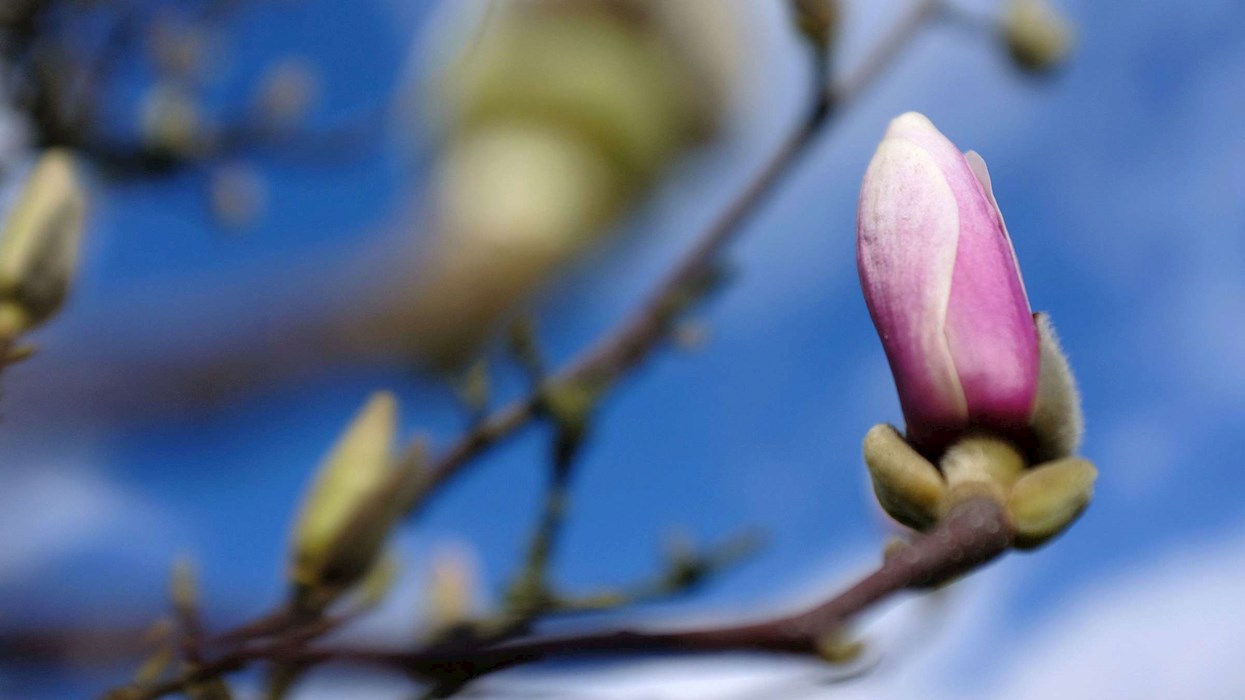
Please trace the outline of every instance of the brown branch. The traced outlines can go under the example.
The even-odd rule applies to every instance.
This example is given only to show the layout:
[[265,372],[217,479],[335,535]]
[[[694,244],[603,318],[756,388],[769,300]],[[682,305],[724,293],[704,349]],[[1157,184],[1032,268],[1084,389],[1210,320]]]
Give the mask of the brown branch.
[[708,654],[738,651],[818,656],[836,640],[854,617],[899,592],[927,588],[978,568],[1006,552],[1013,542],[1013,531],[1002,506],[986,497],[960,503],[937,528],[888,556],[879,568],[842,592],[804,611],[757,622],[699,629],[667,630],[620,629],[557,637],[526,639],[489,646],[449,645],[414,651],[391,651],[343,648],[290,651],[278,645],[259,651],[256,655],[273,660],[311,664],[343,663],[379,666],[438,681],[447,677],[469,680],[508,667],[558,658],[646,653]]

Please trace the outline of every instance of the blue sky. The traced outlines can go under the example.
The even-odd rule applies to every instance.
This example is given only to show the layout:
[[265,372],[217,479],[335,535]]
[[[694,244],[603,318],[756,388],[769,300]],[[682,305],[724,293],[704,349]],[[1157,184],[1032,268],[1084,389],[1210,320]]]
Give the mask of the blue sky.
[[[603,697],[765,697],[774,686],[813,697],[1242,697],[1245,675],[1229,651],[1245,644],[1245,503],[1237,458],[1245,444],[1239,421],[1245,399],[1245,134],[1245,7],[1232,0],[1107,3],[1059,1],[1078,29],[1078,52],[1062,74],[1039,82],[1017,75],[991,40],[951,28],[933,28],[818,144],[730,254],[738,279],[701,314],[710,342],[697,352],[664,352],[612,397],[577,478],[573,518],[558,558],[557,579],[578,589],[641,577],[658,566],[662,541],[676,528],[706,542],[755,525],[770,536],[765,553],[690,602],[643,611],[647,618],[670,620],[774,609],[812,599],[871,566],[889,529],[868,495],[858,442],[872,423],[900,420],[893,386],[858,290],[854,262],[854,211],[859,180],[888,119],[906,110],[924,111],[958,145],[984,155],[1015,243],[1034,308],[1051,312],[1083,387],[1088,428],[1084,451],[1101,471],[1095,503],[1068,535],[1035,555],[1013,555],[935,600],[887,608],[860,628],[881,664],[870,679],[829,689],[807,682],[823,673],[805,664],[662,661],[502,681],[545,687],[586,687]],[[201,561],[208,604],[223,620],[257,612],[277,596],[288,521],[306,479],[337,430],[371,389],[398,391],[408,432],[423,428],[444,439],[461,418],[441,390],[397,367],[361,365],[207,409],[166,412],[127,422],[74,413],[73,391],[108,391],[71,377],[256,337],[274,315],[353,294],[337,287],[344,251],[382,250],[412,236],[410,174],[426,159],[417,147],[404,158],[380,151],[334,169],[301,168],[262,154],[253,159],[269,179],[269,211],[253,231],[227,236],[205,222],[201,178],[105,190],[79,291],[63,317],[42,335],[43,356],[6,374],[0,530],[13,540],[0,551],[0,597],[38,615],[83,620],[157,613],[167,565],[181,551]],[[566,357],[624,312],[772,148],[798,113],[803,64],[778,15],[747,2],[758,15],[743,61],[745,74],[762,77],[739,98],[737,123],[722,148],[686,163],[620,233],[623,241],[558,283],[543,328],[551,355]],[[410,73],[410,37],[426,42],[424,3],[341,12],[327,2],[307,2],[287,22],[245,17],[228,79],[246,82],[252,64],[287,51],[305,52],[324,68],[324,123],[368,106]],[[482,461],[400,537],[410,587],[418,584],[430,552],[453,542],[475,550],[487,599],[513,570],[537,498],[546,434],[535,429]],[[842,61],[848,68],[902,2],[849,2]],[[419,612],[411,590],[376,629],[395,636],[415,627]],[[304,697],[336,697],[342,686],[310,687]],[[963,0],[970,10],[990,12],[993,2]]]

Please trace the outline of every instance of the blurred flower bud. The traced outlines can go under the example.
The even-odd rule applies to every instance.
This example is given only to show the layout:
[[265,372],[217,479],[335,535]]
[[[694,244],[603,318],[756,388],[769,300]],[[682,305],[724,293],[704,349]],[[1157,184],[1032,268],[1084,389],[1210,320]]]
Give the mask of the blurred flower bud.
[[179,157],[194,157],[202,154],[210,148],[210,137],[196,101],[184,88],[171,84],[157,84],[149,90],[143,101],[141,109],[141,127],[143,140],[149,148]]
[[1011,243],[991,191],[984,164],[975,153],[962,154],[923,115],[909,113],[893,120],[865,175],[860,197],[858,231],[858,267],[866,301],[891,365],[905,417],[908,440],[923,453],[935,457],[969,427],[983,428],[1011,437],[1026,438],[1038,386],[1039,354],[1037,333]]
[[210,178],[210,199],[212,212],[218,222],[229,227],[242,228],[253,224],[264,210],[268,193],[266,182],[261,174],[252,166],[242,163],[233,163],[220,166],[212,171]]
[[1015,483],[1007,502],[1007,511],[1016,532],[1016,547],[1030,549],[1040,546],[1060,534],[1075,521],[1092,500],[1097,471],[1090,462],[1079,458],[1065,458],[1039,466],[1028,472]]
[[317,100],[320,90],[320,82],[316,71],[307,60],[299,57],[289,57],[268,67],[261,78],[256,100],[256,109],[260,118],[269,128],[281,130],[290,128],[303,118]]
[[461,546],[442,546],[433,553],[425,596],[426,614],[429,626],[433,634],[442,633],[468,621],[476,611],[476,599],[478,583],[478,564],[471,550]]
[[58,310],[65,298],[76,273],[86,209],[86,197],[70,151],[52,149],[45,152],[31,172],[0,230],[0,317],[4,327],[0,331],[10,337],[44,322]]
[[320,607],[361,579],[374,564],[384,540],[400,512],[393,507],[396,498],[395,479],[398,475],[391,465],[397,408],[395,398],[387,392],[379,392],[373,395],[353,420],[325,460],[305,500],[294,529],[291,578],[304,602],[312,601],[312,608]]
[[193,78],[203,72],[213,48],[213,38],[204,24],[193,24],[172,14],[166,14],[158,17],[149,24],[148,49],[154,62],[161,73],[175,79]]
[[1058,15],[1045,0],[1010,0],[1003,17],[1001,28],[1004,41],[1015,64],[1026,71],[1045,72],[1060,65],[1071,51],[1073,40],[1073,32],[1067,21]]
[[195,611],[198,607],[198,588],[196,570],[192,561],[185,558],[179,558],[174,563],[170,579],[170,598],[174,606],[180,610]]
[[705,65],[708,55],[731,56],[708,48],[722,42],[690,40],[697,34],[718,32],[730,14],[721,3],[691,0],[675,3],[653,0],[530,0],[495,5],[488,23],[446,75],[442,100],[448,139],[432,188],[432,226],[436,234],[416,288],[418,333],[431,360],[450,364],[467,360],[481,340],[560,267],[595,242],[671,163],[716,127],[724,101],[720,93],[726,81]]

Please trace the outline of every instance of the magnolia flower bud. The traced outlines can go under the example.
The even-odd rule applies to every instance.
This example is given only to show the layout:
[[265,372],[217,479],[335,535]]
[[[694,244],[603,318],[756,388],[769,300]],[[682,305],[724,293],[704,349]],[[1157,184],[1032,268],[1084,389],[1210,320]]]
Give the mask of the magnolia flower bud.
[[1011,243],[1000,212],[994,200],[984,162],[974,153],[962,154],[924,116],[910,112],[893,120],[865,175],[859,203],[858,266],[866,301],[890,363],[905,416],[907,439],[924,454],[936,456],[969,427],[982,428],[1027,443],[1038,388],[1039,360],[1038,336]]
[[30,174],[17,201],[8,214],[0,231],[0,308],[4,323],[3,333],[10,336],[40,324],[56,312],[65,298],[76,271],[86,207],[86,197],[70,153],[61,149],[53,149],[46,152]]
[[321,609],[340,593],[363,579],[378,559],[386,537],[401,515],[403,505],[422,476],[420,460],[413,460],[408,469],[393,469],[392,447],[396,426],[396,400],[387,392],[378,392],[372,396],[354,419],[326,459],[305,500],[294,530],[291,577],[299,604],[310,610]]
[[1035,548],[1063,531],[1090,502],[1095,471],[1089,462],[1071,456],[1080,444],[1082,417],[1076,384],[1046,315],[1032,316],[1014,252],[983,161],[974,153],[961,154],[925,117],[911,112],[893,120],[871,163],[862,184],[858,228],[858,264],[866,301],[890,363],[906,422],[906,439],[887,425],[875,426],[865,438],[864,452],[879,502],[888,513],[911,528],[926,529],[964,500],[988,497],[1007,509],[1018,548]]

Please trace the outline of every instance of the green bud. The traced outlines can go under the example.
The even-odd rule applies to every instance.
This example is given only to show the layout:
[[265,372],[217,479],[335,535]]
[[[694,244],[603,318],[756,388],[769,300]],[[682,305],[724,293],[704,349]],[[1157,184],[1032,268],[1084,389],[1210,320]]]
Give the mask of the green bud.
[[864,440],[863,451],[878,502],[886,512],[903,524],[918,530],[924,530],[936,522],[942,513],[947,492],[946,483],[936,467],[913,449],[892,426],[879,424],[870,429]]
[[843,664],[852,662],[860,658],[865,649],[865,645],[863,641],[845,636],[842,632],[836,631],[823,636],[817,642],[817,653],[820,658],[831,664]]
[[1079,458],[1066,458],[1040,465],[1029,471],[1016,482],[1007,501],[1007,511],[1016,532],[1016,546],[1021,549],[1032,549],[1040,546],[1061,533],[1074,522],[1092,500],[1097,471],[1089,461]]
[[1001,28],[1004,41],[1013,60],[1023,70],[1037,73],[1047,71],[1058,66],[1072,50],[1073,33],[1069,24],[1050,7],[1045,0],[1010,0],[1004,15]]
[[305,500],[295,526],[293,537],[293,559],[291,577],[296,586],[313,589],[324,584],[327,571],[337,565],[332,560],[343,534],[378,490],[384,486],[391,473],[392,447],[396,430],[397,408],[395,397],[387,392],[376,392],[358,413],[325,460]]
[[63,149],[52,149],[45,152],[29,175],[17,201],[6,217],[0,236],[0,331],[9,337],[43,323],[58,310],[66,296],[76,271],[86,209],[86,196],[70,152]]

